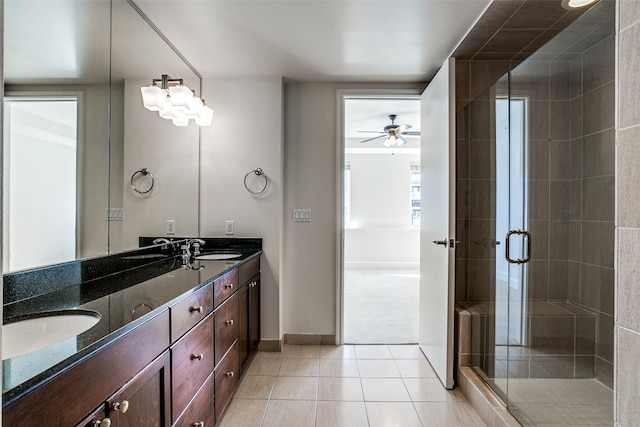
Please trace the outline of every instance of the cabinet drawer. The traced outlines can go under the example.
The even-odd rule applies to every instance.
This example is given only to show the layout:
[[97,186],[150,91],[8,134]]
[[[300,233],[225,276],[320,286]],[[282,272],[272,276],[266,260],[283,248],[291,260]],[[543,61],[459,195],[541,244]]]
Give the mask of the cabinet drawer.
[[214,307],[217,307],[219,305],[237,290],[238,286],[238,272],[236,268],[221,277],[215,280],[213,285],[214,287]]
[[214,370],[214,352],[213,345],[214,323],[214,316],[211,314],[171,347],[172,388],[173,394],[173,416],[174,422],[184,410],[197,391],[202,385],[207,377]]
[[241,265],[238,269],[239,279],[239,283],[242,284],[246,283],[248,281],[260,271],[260,256],[257,256],[252,259],[248,261]]
[[171,316],[171,341],[174,342],[193,326],[209,314],[213,309],[213,298],[212,285],[208,285],[199,290],[170,308]]
[[214,389],[215,387],[214,374],[212,371],[194,399],[184,412],[178,421],[174,425],[174,427],[192,427],[200,423],[206,427],[214,425]]
[[225,409],[238,385],[238,380],[239,360],[237,348],[237,343],[229,351],[215,370],[215,407],[216,419],[219,422],[222,413]]
[[238,298],[236,293],[214,311],[215,323],[215,365],[217,365],[230,347],[239,336],[238,317]]

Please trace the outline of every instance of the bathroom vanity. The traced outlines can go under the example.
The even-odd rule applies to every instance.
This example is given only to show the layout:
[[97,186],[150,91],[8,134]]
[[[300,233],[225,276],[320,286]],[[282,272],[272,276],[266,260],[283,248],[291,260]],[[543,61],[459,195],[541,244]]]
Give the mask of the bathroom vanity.
[[[159,245],[120,254],[31,271],[5,276],[5,322],[56,311],[91,310],[100,313],[100,321],[86,332],[58,344],[3,361],[3,423],[13,426],[27,426],[51,423],[62,426],[212,426],[219,420],[237,386],[239,377],[256,349],[260,335],[260,239],[206,239],[205,251],[229,251],[228,244],[236,245],[233,251],[239,255],[227,260],[197,260],[184,264],[179,254],[169,253]],[[23,298],[25,284],[39,277],[43,288],[50,287],[53,281],[67,281],[66,286],[30,291],[38,294]],[[80,278],[76,284],[67,283],[73,278]]]

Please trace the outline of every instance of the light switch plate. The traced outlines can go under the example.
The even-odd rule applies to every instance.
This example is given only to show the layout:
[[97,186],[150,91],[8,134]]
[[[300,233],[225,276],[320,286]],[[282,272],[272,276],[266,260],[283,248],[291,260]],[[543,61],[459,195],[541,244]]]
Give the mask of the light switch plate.
[[293,221],[296,222],[311,222],[311,209],[294,209],[293,212]]

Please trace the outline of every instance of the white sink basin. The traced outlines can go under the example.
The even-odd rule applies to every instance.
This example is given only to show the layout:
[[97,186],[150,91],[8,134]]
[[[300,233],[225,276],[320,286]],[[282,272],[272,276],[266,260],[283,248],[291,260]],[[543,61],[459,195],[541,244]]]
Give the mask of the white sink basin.
[[219,253],[217,254],[211,254],[201,255],[196,257],[196,260],[221,260],[232,259],[237,258],[242,256],[242,254],[238,253]]
[[2,325],[2,360],[8,359],[44,348],[76,336],[94,326],[100,319],[100,313],[84,310],[69,310],[39,317],[31,318]]

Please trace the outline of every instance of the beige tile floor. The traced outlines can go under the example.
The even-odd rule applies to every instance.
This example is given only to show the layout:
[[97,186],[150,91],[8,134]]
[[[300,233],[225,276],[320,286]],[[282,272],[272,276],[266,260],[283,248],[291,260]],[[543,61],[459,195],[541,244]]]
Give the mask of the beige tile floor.
[[459,390],[448,391],[444,389],[433,370],[416,345],[368,345],[322,346],[286,345],[281,353],[258,352],[245,373],[235,394],[221,421],[221,427],[273,426],[278,427],[360,427],[467,426],[472,427],[485,425]]

